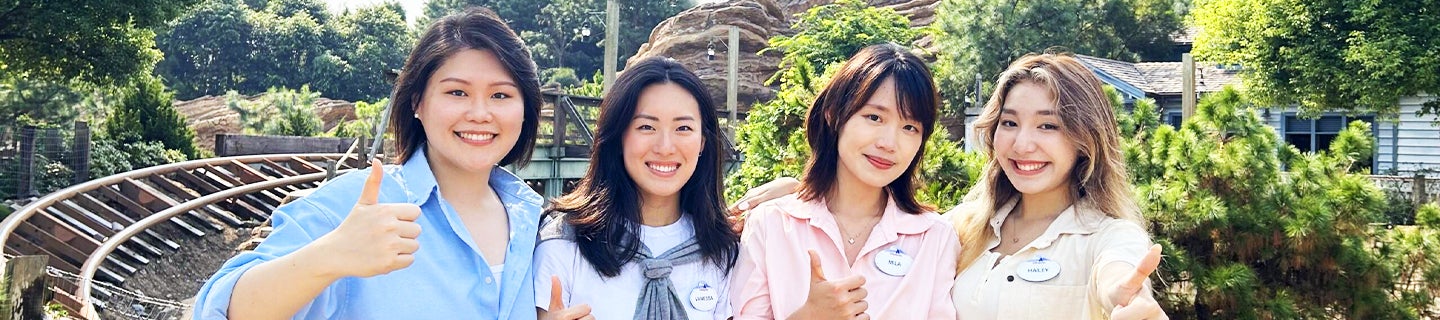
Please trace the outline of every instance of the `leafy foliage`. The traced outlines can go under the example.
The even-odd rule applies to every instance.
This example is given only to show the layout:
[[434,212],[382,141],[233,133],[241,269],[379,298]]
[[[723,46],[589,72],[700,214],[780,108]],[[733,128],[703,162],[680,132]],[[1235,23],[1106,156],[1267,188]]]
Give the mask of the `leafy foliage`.
[[121,95],[115,87],[100,86],[77,80],[65,81],[56,81],[0,77],[0,119],[14,119],[13,126],[33,125],[39,127],[67,127],[74,121],[86,121],[95,122],[117,103]]
[[1112,0],[1094,1],[1072,0],[1038,1],[962,0],[942,0],[936,14],[936,24],[941,31],[934,38],[940,50],[936,63],[937,77],[943,97],[947,99],[947,112],[956,113],[970,104],[964,99],[974,96],[977,74],[985,81],[983,93],[991,91],[991,81],[1011,62],[1027,53],[1040,52],[1054,46],[1065,47],[1076,53],[1126,61],[1177,61],[1179,53],[1169,37],[1182,29],[1181,16],[1176,13],[1175,0]]
[[[354,107],[356,119],[345,121],[334,127],[331,131],[326,133],[325,136],[342,137],[373,138],[375,134],[375,129],[376,123],[385,108],[389,103],[389,99],[384,99],[371,103],[363,101],[356,102]],[[386,135],[388,138],[389,134],[387,131]]]
[[[572,68],[579,74],[588,74],[602,69],[604,64],[603,58],[605,34],[605,23],[606,0],[559,0],[543,1],[521,0],[431,0],[426,4],[424,23],[451,13],[459,12],[470,6],[482,6],[492,9],[514,29],[530,47],[537,64],[543,68]],[[618,64],[622,69],[626,61],[648,40],[653,29],[661,22],[694,5],[695,1],[687,0],[636,0],[632,1],[619,1],[620,9],[619,15]],[[591,36],[583,36],[580,31],[584,28],[590,28]]]
[[157,71],[175,86],[177,96],[183,99],[222,94],[231,89],[248,94],[260,93],[271,87],[299,87],[307,84],[330,97],[347,100],[372,100],[387,97],[390,87],[384,76],[384,71],[400,68],[415,39],[404,19],[403,9],[395,3],[355,9],[333,17],[318,0],[272,0],[258,10],[234,0],[209,0],[196,9],[172,23],[170,30],[159,35],[156,42],[165,55]]
[[173,93],[167,91],[159,79],[146,76],[134,80],[133,84],[135,88],[126,92],[121,104],[109,117],[105,124],[107,138],[123,144],[131,144],[146,141],[158,141],[167,149],[177,150],[190,158],[199,158],[199,152],[194,145],[194,130],[186,126],[184,117],[173,107]]
[[200,0],[149,0],[115,1],[57,0],[53,1],[0,1],[0,73],[4,78],[17,77],[26,79],[64,82],[76,80],[99,84],[110,84],[149,73],[160,53],[154,49],[154,31]]
[[[842,0],[832,4],[813,8],[802,15],[792,28],[796,33],[791,36],[778,36],[770,40],[772,49],[784,52],[782,69],[770,80],[780,82],[777,98],[754,105],[744,123],[736,131],[736,140],[744,155],[744,163],[727,177],[727,199],[736,200],[748,189],[782,176],[798,177],[803,173],[805,162],[811,154],[802,127],[808,109],[818,92],[843,61],[863,47],[884,42],[909,43],[920,33],[910,28],[908,20],[889,9],[873,8],[863,2],[852,0]],[[926,146],[926,158],[922,160],[922,184],[916,198],[945,209],[956,204],[968,189],[983,163],[980,154],[963,152],[958,143],[945,139],[949,134],[937,126],[940,131],[932,134]]]
[[[1193,19],[1200,31],[1195,40],[1195,52],[1199,58],[1211,61],[1244,64],[1245,78],[1258,100],[1269,105],[1297,105],[1312,115],[1323,111],[1372,112],[1392,116],[1398,113],[1398,98],[1424,92],[1440,92],[1440,42],[1440,15],[1435,10],[1440,7],[1440,0],[1363,1],[1198,0]],[[1440,101],[1430,101],[1419,113],[1440,116]]]
[[770,50],[779,50],[784,53],[781,64],[781,71],[770,81],[774,81],[794,65],[803,63],[812,66],[824,66],[844,61],[864,47],[874,44],[890,42],[907,45],[916,39],[922,33],[910,28],[908,19],[899,15],[889,8],[874,8],[860,0],[840,0],[833,4],[814,7],[799,16],[792,29],[801,31],[794,36],[778,35],[769,40],[769,46],[760,53]]
[[313,108],[313,104],[319,97],[319,93],[310,90],[308,86],[302,86],[299,91],[283,88],[271,88],[260,98],[253,102],[245,100],[237,93],[233,91],[226,95],[226,106],[238,113],[245,133],[250,134],[294,136],[315,136],[321,133],[322,123]]
[[1301,153],[1292,146],[1281,144],[1277,133],[1261,121],[1250,100],[1240,92],[1228,89],[1203,98],[1195,114],[1179,128],[1160,124],[1153,107],[1137,107],[1133,115],[1120,114],[1127,162],[1135,182],[1137,198],[1151,221],[1151,230],[1166,248],[1167,258],[1159,273],[1161,299],[1172,317],[1257,319],[1274,318],[1358,318],[1373,319],[1415,318],[1426,306],[1409,304],[1398,298],[1414,292],[1396,288],[1396,265],[1391,253],[1375,249],[1374,240],[1386,232],[1372,228],[1370,224],[1385,221],[1382,212],[1385,205],[1381,191],[1363,175],[1351,173],[1357,159],[1370,156],[1369,127],[1362,122],[1352,123],[1329,149],[1316,153]]

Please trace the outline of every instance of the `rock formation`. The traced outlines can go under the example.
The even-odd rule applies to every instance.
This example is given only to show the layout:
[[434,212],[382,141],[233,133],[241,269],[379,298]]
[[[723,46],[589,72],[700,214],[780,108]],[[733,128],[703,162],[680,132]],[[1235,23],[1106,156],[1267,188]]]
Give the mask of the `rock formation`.
[[[651,56],[664,56],[676,59],[699,75],[706,85],[718,109],[725,110],[728,26],[737,26],[739,30],[738,100],[740,113],[746,113],[751,105],[774,98],[776,87],[763,84],[778,70],[781,53],[772,51],[762,55],[755,54],[767,47],[769,37],[793,33],[790,29],[797,15],[813,7],[834,2],[826,0],[731,0],[696,6],[662,22],[653,30],[649,39],[627,63]],[[912,27],[932,24],[940,0],[866,0],[874,6],[890,8],[910,19]],[[929,38],[916,41],[917,46],[930,47]],[[706,49],[713,44],[715,49],[714,60],[710,59]]]

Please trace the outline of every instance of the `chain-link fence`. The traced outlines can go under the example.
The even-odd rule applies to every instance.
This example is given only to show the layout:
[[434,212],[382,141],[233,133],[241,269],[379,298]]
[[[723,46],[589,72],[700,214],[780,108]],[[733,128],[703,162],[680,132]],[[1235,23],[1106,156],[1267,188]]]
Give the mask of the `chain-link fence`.
[[87,123],[77,122],[70,128],[41,128],[30,126],[0,126],[0,200],[12,200],[40,196],[89,179],[89,170],[90,130]]
[[[186,303],[147,296],[142,292],[131,291],[115,286],[103,281],[91,280],[94,292],[104,292],[104,294],[92,294],[93,303],[103,319],[135,319],[172,320],[186,319],[186,311],[192,307]],[[78,275],[51,267],[47,267],[47,274],[56,280],[77,283],[81,280]]]

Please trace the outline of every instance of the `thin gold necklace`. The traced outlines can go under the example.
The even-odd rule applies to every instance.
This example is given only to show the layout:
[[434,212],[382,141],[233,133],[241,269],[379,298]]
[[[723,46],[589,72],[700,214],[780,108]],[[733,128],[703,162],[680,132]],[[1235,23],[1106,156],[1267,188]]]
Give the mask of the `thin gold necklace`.
[[[858,235],[852,235],[845,232],[845,227],[840,223],[841,219],[837,216],[835,216],[835,221],[843,236],[847,236],[848,237],[847,241],[849,245],[855,245]],[[879,216],[871,217],[867,224],[871,224],[873,228],[873,223],[878,220]]]

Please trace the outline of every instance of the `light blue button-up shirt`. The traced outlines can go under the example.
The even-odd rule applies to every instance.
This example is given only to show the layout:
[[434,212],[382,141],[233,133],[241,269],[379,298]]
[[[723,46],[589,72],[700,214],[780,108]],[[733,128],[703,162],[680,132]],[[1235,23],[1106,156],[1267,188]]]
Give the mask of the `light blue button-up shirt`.
[[[518,177],[498,166],[490,174],[489,183],[504,204],[509,220],[510,239],[500,280],[492,276],[491,268],[455,211],[440,193],[422,147],[405,165],[387,165],[379,197],[381,203],[411,202],[421,207],[422,215],[416,221],[423,228],[418,239],[420,246],[412,266],[386,274],[367,278],[346,277],[333,283],[295,315],[294,319],[536,319],[531,267],[543,199]],[[198,292],[194,315],[198,319],[226,319],[233,288],[244,272],[257,265],[293,252],[336,228],[356,203],[369,171],[362,170],[343,175],[325,184],[310,195],[278,208],[272,215],[274,230],[256,250],[242,253],[226,262]]]

